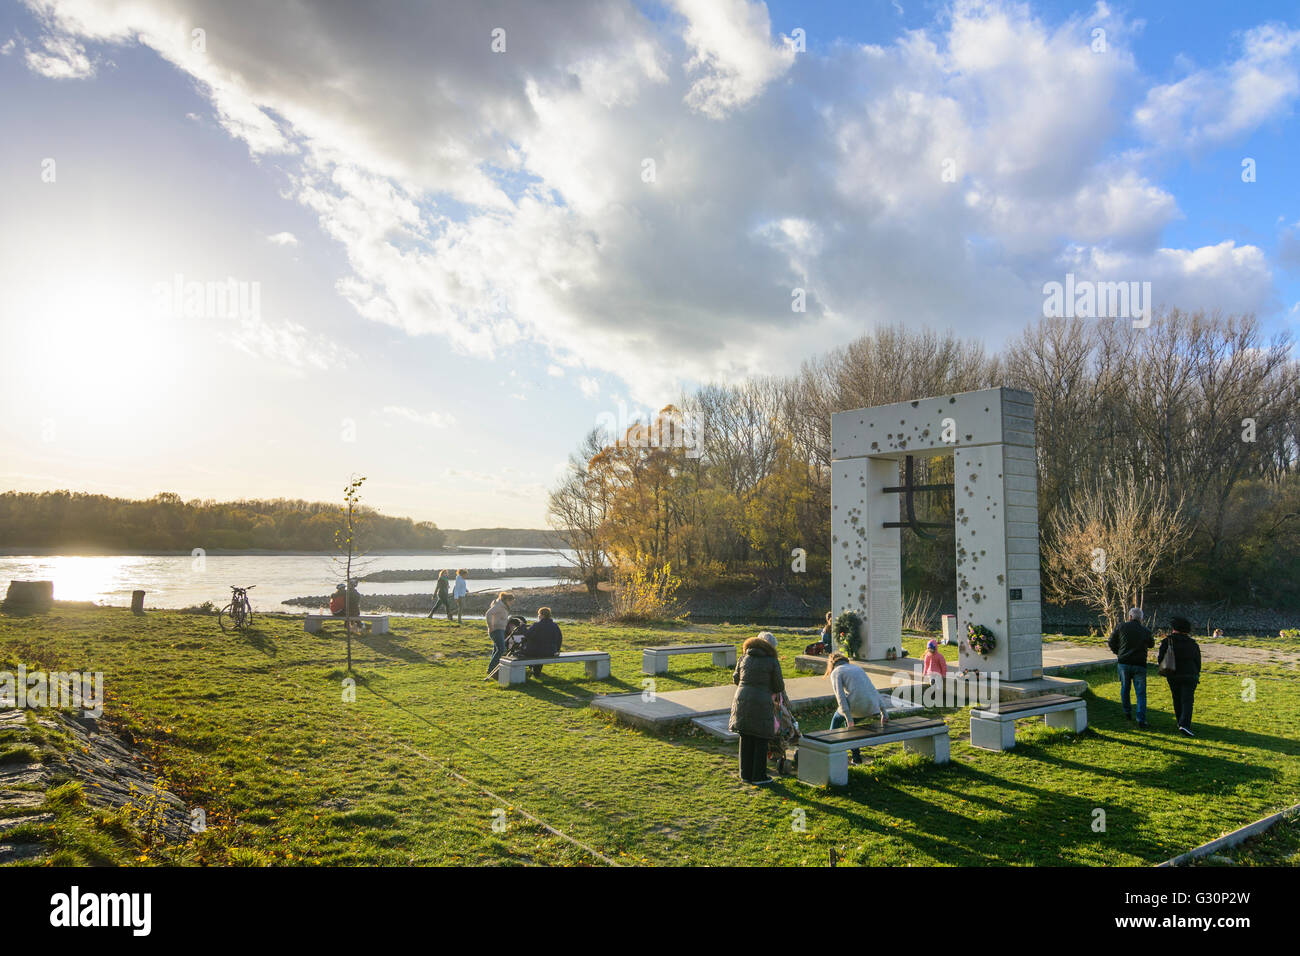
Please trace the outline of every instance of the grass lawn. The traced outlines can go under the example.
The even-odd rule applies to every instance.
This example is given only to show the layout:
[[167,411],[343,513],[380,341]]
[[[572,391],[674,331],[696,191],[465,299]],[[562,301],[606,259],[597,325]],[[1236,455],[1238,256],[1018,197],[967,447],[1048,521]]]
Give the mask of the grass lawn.
[[[612,655],[612,678],[588,680],[579,666],[548,668],[542,679],[511,690],[483,680],[488,642],[481,622],[392,618],[393,633],[355,642],[356,700],[343,701],[343,636],[333,622],[318,636],[303,632],[300,618],[262,617],[248,635],[223,636],[213,618],[158,611],[139,618],[122,609],[60,609],[34,617],[0,617],[0,668],[103,670],[108,715],[144,745],[172,790],[206,813],[209,830],[182,849],[145,849],[115,822],[65,811],[47,826],[60,833],[61,862],[104,861],[107,845],[116,862],[348,864],[601,863],[601,859],[522,816],[527,813],[613,861],[659,865],[824,864],[832,846],[846,862],[874,865],[1084,864],[1139,865],[1159,862],[1300,800],[1300,691],[1291,672],[1269,665],[1211,666],[1197,692],[1196,740],[1175,736],[1165,683],[1150,677],[1151,731],[1139,732],[1122,719],[1113,672],[1090,674],[1089,731],[1079,737],[1024,721],[1015,751],[1001,755],[969,748],[966,712],[946,711],[953,738],[952,764],[940,768],[890,747],[851,774],[847,789],[814,789],[788,778],[769,788],[746,788],[736,778],[734,749],[702,734],[660,738],[618,724],[585,706],[595,694],[641,690],[641,647],[652,644],[744,639],[753,629],[723,625],[671,629],[564,624],[566,649],[600,648]],[[730,675],[702,658],[678,658],[656,684],[659,692],[728,682]],[[812,632],[778,631],[786,675]],[[828,726],[827,711],[801,718],[805,730]],[[1255,681],[1255,701],[1242,700],[1244,678]],[[1105,810],[1105,831],[1094,831],[1095,809]]]
[[1235,847],[1230,848],[1196,861],[1196,865],[1213,867],[1220,866],[1300,866],[1300,814],[1295,814],[1281,820],[1262,835],[1247,840]]

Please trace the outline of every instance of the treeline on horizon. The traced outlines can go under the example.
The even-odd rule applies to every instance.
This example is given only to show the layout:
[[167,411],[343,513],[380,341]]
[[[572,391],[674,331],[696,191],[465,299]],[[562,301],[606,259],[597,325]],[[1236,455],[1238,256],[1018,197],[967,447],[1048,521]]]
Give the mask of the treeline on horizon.
[[[831,413],[996,386],[1025,389],[1035,396],[1041,534],[1050,534],[1052,516],[1085,490],[1130,481],[1181,497],[1193,532],[1189,554],[1156,575],[1152,592],[1181,600],[1300,607],[1300,367],[1289,335],[1266,336],[1256,318],[1165,310],[1143,329],[1124,320],[1042,319],[993,355],[976,341],[899,327],[883,328],[804,363],[798,374],[705,385],[679,397],[649,429],[634,424],[624,436],[595,429],[584,437],[549,499],[549,519],[577,551],[579,571],[591,587],[609,565],[649,568],[667,564],[690,585],[716,582],[780,584],[804,591],[819,606],[829,599]],[[933,542],[904,531],[904,588],[950,603],[955,575],[953,533],[941,531]],[[952,523],[951,495],[918,495],[918,518]],[[952,458],[917,458],[917,483],[952,481]],[[684,419],[698,430],[699,446],[689,450],[645,437],[674,434],[672,423]],[[806,551],[806,573],[795,573],[793,549]]]
[[[0,493],[0,548],[44,550],[100,550],[116,552],[218,550],[334,551],[335,533],[342,523],[338,504],[287,499],[233,501],[183,500],[174,493],[161,493],[147,500],[132,500],[63,490],[37,493],[11,492]],[[414,522],[410,518],[389,517],[363,507],[366,551],[433,549],[444,547],[446,534],[432,522]]]

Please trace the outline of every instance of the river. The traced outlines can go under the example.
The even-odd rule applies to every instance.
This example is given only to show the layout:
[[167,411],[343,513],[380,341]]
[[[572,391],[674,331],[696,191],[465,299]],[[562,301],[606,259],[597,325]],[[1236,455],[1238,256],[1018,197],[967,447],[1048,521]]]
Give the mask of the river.
[[[11,580],[53,580],[55,600],[90,601],[108,605],[129,606],[133,589],[146,590],[146,608],[184,608],[210,601],[219,608],[230,601],[230,585],[256,586],[249,596],[255,611],[305,614],[305,608],[284,605],[286,599],[331,593],[344,576],[334,557],[329,555],[206,555],[201,557],[129,555],[119,556],[0,556],[0,586]],[[439,568],[465,568],[471,592],[552,586],[559,582],[555,577],[497,577],[475,580],[475,570],[548,567],[566,565],[571,552],[513,548],[504,553],[488,548],[463,548],[454,552],[367,556],[362,573]],[[361,594],[433,593],[433,580],[409,581],[361,582]]]

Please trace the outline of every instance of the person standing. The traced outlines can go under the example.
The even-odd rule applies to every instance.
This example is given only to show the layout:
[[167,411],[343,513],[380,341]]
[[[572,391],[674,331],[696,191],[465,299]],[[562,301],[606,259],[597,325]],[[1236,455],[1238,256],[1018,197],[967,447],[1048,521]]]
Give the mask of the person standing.
[[1121,702],[1125,720],[1132,720],[1134,715],[1130,702],[1130,687],[1136,696],[1136,719],[1138,729],[1146,729],[1147,694],[1146,687],[1148,651],[1154,646],[1153,634],[1143,624],[1143,613],[1140,608],[1135,607],[1129,610],[1126,621],[1115,628],[1108,640],[1108,647],[1117,657],[1117,669],[1121,684]]
[[933,674],[941,679],[947,677],[947,668],[946,659],[937,649],[937,640],[929,639],[927,643],[922,663],[922,674],[923,678]]
[[488,666],[488,675],[484,680],[490,680],[505,650],[505,637],[510,615],[510,606],[514,596],[507,592],[500,592],[495,600],[488,608],[486,614],[486,624],[493,647]]
[[[463,622],[463,611],[464,601],[468,594],[468,587],[466,579],[466,571],[463,569],[458,569],[452,592],[452,597],[455,602],[456,608],[457,620],[458,624]],[[450,608],[448,617],[450,620]]]
[[1161,641],[1158,653],[1159,673],[1166,677],[1170,688],[1178,731],[1189,737],[1194,737],[1191,727],[1195,690],[1198,683],[1201,669],[1201,655],[1199,645],[1190,635],[1191,625],[1185,617],[1172,617],[1171,622],[1171,633]]
[[729,730],[740,735],[739,756],[741,781],[755,785],[771,783],[767,771],[768,744],[775,737],[775,714],[773,695],[783,694],[785,687],[776,648],[776,637],[768,631],[744,641],[742,648],[744,653],[733,672],[733,684],[737,685],[730,713]]
[[830,654],[835,651],[834,640],[834,632],[832,622],[832,612],[828,611],[825,618],[825,624],[821,632],[819,640],[824,646],[826,653]]
[[[850,662],[847,656],[841,653],[835,653],[829,658],[825,675],[829,678],[837,706],[837,711],[832,717],[829,729],[854,728],[855,720],[878,715],[882,726],[888,721],[877,690],[864,670]],[[851,763],[859,764],[863,761],[860,749],[856,748],[851,751]]]
[[436,585],[435,604],[427,617],[432,618],[440,607],[445,607],[448,621],[452,616],[453,610],[450,598],[450,583],[447,578],[447,570],[440,570]]

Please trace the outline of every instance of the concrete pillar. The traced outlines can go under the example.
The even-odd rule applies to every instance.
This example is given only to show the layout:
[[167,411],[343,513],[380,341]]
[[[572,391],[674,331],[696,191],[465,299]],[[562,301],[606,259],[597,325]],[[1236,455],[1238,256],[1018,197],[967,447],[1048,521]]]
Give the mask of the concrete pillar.
[[859,655],[866,659],[884,659],[889,648],[901,650],[901,541],[899,529],[881,527],[885,521],[899,521],[899,501],[897,493],[885,493],[882,489],[898,483],[898,465],[894,459],[860,458],[834,462],[832,473],[832,551],[833,613],[836,617],[845,610],[857,611],[863,622],[863,643]]

